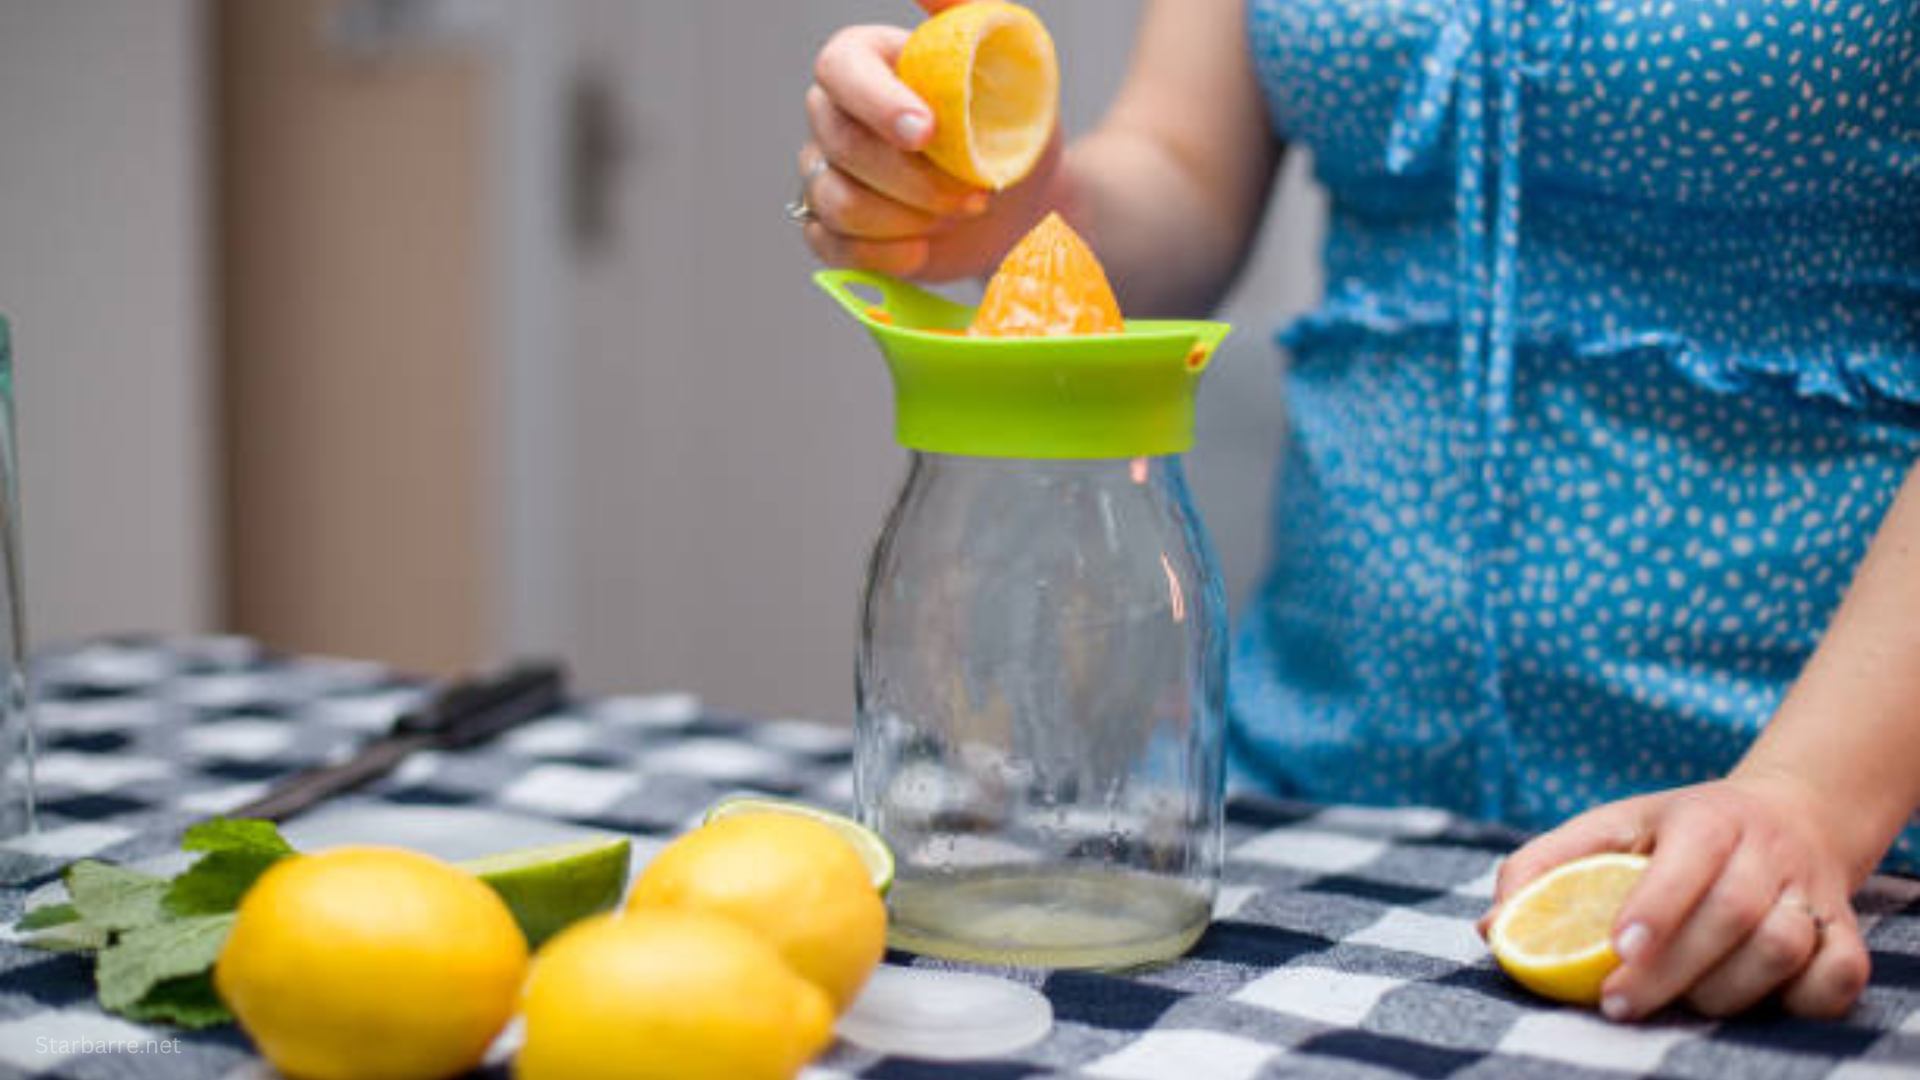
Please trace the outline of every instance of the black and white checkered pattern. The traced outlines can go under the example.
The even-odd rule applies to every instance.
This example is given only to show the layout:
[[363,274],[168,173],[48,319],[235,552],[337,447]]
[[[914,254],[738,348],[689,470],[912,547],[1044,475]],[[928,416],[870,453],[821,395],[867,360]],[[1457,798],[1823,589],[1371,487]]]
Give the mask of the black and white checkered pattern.
[[[1492,968],[1471,926],[1491,894],[1494,865],[1516,838],[1435,812],[1318,808],[1238,801],[1230,809],[1229,863],[1214,927],[1182,962],[1138,975],[1016,972],[1051,998],[1058,1024],[1050,1038],[1012,1059],[956,1066],[880,1058],[841,1045],[804,1075],[810,1080],[1085,1076],[1124,1080],[1251,1080],[1262,1077],[1822,1077],[1849,1080],[1920,1076],[1920,881],[1877,878],[1861,898],[1874,956],[1874,981],[1845,1023],[1816,1023],[1772,1015],[1713,1025],[1685,1017],[1627,1028],[1526,997]],[[242,639],[103,643],[47,657],[39,666],[43,832],[0,848],[0,919],[14,919],[31,890],[74,857],[136,859],[170,849],[187,822],[243,803],[287,770],[336,757],[385,726],[426,689],[370,664],[268,655]],[[465,805],[551,817],[635,834],[643,853],[686,826],[720,794],[745,788],[844,806],[850,795],[850,739],[843,730],[794,721],[758,721],[712,714],[688,696],[667,695],[586,701],[472,752],[420,755],[364,798],[402,804]],[[95,1009],[86,961],[29,950],[0,941],[0,1072],[41,1078],[266,1076],[236,1030],[183,1034],[129,1024]],[[106,1053],[60,1054],[85,1040],[122,1044]]]

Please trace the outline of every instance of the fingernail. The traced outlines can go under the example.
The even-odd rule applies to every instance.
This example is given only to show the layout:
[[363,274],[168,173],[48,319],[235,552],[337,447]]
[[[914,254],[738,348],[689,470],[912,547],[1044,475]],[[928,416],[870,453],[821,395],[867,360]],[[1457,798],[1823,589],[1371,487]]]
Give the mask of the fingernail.
[[1615,994],[1604,997],[1601,1002],[1601,1011],[1609,1019],[1615,1021],[1622,1021],[1629,1018],[1631,1011],[1631,1007],[1627,998],[1622,995]]
[[929,129],[930,121],[925,115],[915,112],[909,112],[901,115],[896,122],[896,134],[902,142],[910,146],[916,146]]
[[977,216],[986,212],[990,203],[990,198],[986,192],[976,191],[968,194],[963,200],[961,206],[962,212],[969,216]]
[[1649,931],[1644,924],[1636,922],[1625,928],[1616,938],[1615,951],[1623,961],[1630,960],[1644,949],[1649,937]]

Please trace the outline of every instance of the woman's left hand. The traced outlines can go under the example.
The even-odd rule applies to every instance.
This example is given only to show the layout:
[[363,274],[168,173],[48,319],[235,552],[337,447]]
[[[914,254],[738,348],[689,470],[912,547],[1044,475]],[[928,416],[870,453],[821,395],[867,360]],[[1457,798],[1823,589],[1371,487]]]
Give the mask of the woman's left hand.
[[[1532,879],[1572,859],[1602,851],[1640,851],[1652,857],[1646,875],[1630,893],[1614,927],[1614,945],[1623,962],[1602,987],[1602,1011],[1613,1020],[1637,1019],[1681,999],[1709,1017],[1744,1011],[1778,990],[1788,1010],[1809,1017],[1835,1017],[1847,1012],[1866,984],[1870,963],[1849,898],[1855,883],[1836,828],[1817,799],[1788,777],[1736,777],[1600,806],[1529,843],[1505,862],[1499,874],[1494,910]],[[1495,912],[1480,921],[1483,935]]]

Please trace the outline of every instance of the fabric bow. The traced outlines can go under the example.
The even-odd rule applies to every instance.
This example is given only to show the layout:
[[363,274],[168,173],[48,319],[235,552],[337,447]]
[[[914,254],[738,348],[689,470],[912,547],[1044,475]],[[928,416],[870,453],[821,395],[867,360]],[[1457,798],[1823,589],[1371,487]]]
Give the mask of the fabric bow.
[[1510,741],[1503,689],[1499,615],[1502,575],[1500,553],[1507,550],[1504,473],[1512,435],[1517,273],[1521,220],[1521,91],[1528,70],[1524,0],[1453,0],[1430,50],[1401,92],[1387,146],[1388,170],[1401,174],[1431,156],[1440,144],[1451,105],[1454,134],[1456,285],[1460,371],[1464,420],[1479,435],[1478,489],[1470,562],[1482,643],[1480,691],[1490,734],[1481,749],[1483,773],[1488,779],[1483,813],[1498,818],[1504,811],[1504,766]]

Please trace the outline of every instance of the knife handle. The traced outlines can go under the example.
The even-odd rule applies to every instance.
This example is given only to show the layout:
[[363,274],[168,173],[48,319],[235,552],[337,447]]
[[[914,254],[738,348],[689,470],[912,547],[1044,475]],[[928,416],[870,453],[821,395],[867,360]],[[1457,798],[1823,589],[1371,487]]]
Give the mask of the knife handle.
[[494,678],[457,683],[416,709],[398,716],[391,732],[396,736],[425,735],[439,748],[461,748],[483,742],[516,725],[552,711],[564,703],[565,670],[556,662],[523,663]]
[[277,822],[342,792],[353,790],[389,772],[412,753],[428,748],[454,749],[478,744],[517,724],[551,712],[564,702],[564,671],[554,663],[521,665],[493,678],[460,682],[439,692],[429,702],[396,718],[390,733],[366,745],[346,761],[305,770],[280,780],[265,795],[228,812],[231,816],[268,818]]

